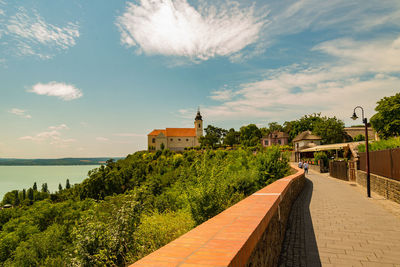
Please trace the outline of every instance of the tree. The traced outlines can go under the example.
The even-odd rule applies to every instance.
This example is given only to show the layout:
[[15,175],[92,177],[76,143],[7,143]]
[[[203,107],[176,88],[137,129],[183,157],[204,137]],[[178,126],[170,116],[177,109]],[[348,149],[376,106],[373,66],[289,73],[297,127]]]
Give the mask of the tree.
[[33,201],[34,197],[34,190],[31,188],[30,187],[27,191],[27,195],[29,200]]
[[328,117],[321,117],[322,120],[316,122],[312,130],[313,133],[321,137],[324,144],[342,143],[345,139],[344,124],[343,122],[335,117],[330,118]]
[[42,186],[41,192],[42,191],[44,193],[49,193],[48,187],[47,183],[43,183]]
[[37,184],[38,183],[34,182],[33,189],[35,191],[37,191]]
[[364,141],[365,140],[365,136],[363,134],[360,134],[356,135],[353,139],[353,141]]
[[22,194],[22,199],[25,200],[26,198],[26,191],[27,190],[23,189]]
[[61,192],[63,188],[62,187],[61,183],[60,182],[58,188],[60,192]]
[[19,206],[20,202],[20,200],[18,194],[18,190],[14,190],[13,193],[14,191],[14,204],[13,202],[14,206]]
[[373,116],[372,116],[370,121],[373,127],[378,133],[380,137],[386,139],[393,136],[400,136],[400,93],[398,93],[393,96],[383,98],[377,102],[377,106],[374,110],[378,112]]
[[66,182],[66,186],[65,187],[66,189],[70,189],[71,187],[69,179],[67,179]]
[[262,134],[260,129],[254,124],[250,124],[246,126],[242,126],[240,129],[240,138],[241,144],[243,144],[245,146],[255,146],[259,144],[260,144],[260,139],[262,138]]
[[201,137],[200,138],[199,143],[200,141],[201,146],[209,146],[213,148],[221,144],[223,139],[227,133],[228,132],[224,129],[210,125],[208,125],[206,129],[205,127],[205,132],[206,132],[205,136]]
[[240,142],[240,133],[235,131],[234,127],[233,129],[232,127],[227,133],[223,141],[224,144],[229,146],[233,146],[235,144],[239,144]]
[[164,143],[161,143],[160,148],[162,151],[163,149],[164,151],[165,147]]

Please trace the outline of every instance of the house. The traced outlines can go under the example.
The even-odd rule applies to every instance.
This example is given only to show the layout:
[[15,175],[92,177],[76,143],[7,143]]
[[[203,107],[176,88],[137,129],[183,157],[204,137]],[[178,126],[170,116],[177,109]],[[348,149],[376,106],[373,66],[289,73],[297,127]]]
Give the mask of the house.
[[314,147],[321,144],[321,142],[322,138],[318,136],[312,134],[311,131],[304,131],[295,137],[292,142],[294,143],[295,157],[295,161],[299,161],[300,159],[300,151],[305,149]]
[[262,145],[265,147],[273,145],[288,145],[289,134],[285,133],[286,132],[275,131],[265,136],[261,139]]
[[148,135],[148,147],[150,151],[161,150],[163,146],[165,149],[169,149],[173,151],[183,151],[187,147],[192,147],[200,145],[199,139],[203,134],[203,122],[202,117],[199,109],[194,122],[194,128],[173,128],[159,129],[155,129],[150,133]]

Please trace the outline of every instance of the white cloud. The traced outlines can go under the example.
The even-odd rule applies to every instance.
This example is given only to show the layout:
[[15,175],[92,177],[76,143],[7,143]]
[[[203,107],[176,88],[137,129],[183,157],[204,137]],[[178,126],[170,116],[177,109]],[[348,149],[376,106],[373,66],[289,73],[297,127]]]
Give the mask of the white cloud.
[[68,143],[74,142],[77,140],[70,138],[62,138],[60,132],[55,130],[51,130],[53,131],[47,131],[41,132],[33,136],[25,136],[18,138],[21,140],[25,140],[32,141],[40,143],[48,143],[51,145],[64,146]]
[[63,138],[61,131],[61,130],[65,130],[69,129],[66,124],[61,124],[57,126],[50,126],[48,127],[49,131],[45,131],[35,134],[37,135],[29,136],[31,135],[20,137],[19,140],[21,140],[32,141],[36,143],[47,143],[51,145],[55,145],[58,147],[67,147],[68,143],[75,142],[76,140],[77,139],[69,138]]
[[58,130],[69,129],[69,127],[65,124],[61,124],[57,126],[53,126],[47,127],[51,130]]
[[37,94],[40,95],[55,96],[66,101],[67,101],[79,98],[83,96],[83,93],[77,88],[75,86],[64,83],[61,83],[53,81],[46,84],[39,83],[35,84],[29,92],[32,92]]
[[265,12],[259,12],[264,15],[256,15],[253,7],[241,8],[237,2],[226,3],[218,6],[212,5],[206,7],[204,3],[196,9],[185,0],[141,0],[138,4],[128,3],[125,12],[118,18],[116,23],[121,33],[121,43],[129,47],[138,47],[137,51],[152,54],[186,57],[194,61],[206,60],[218,56],[230,56],[234,58],[238,52],[248,46],[257,42],[261,31],[267,22]]
[[296,65],[266,72],[265,77],[253,82],[243,83],[235,90],[227,92],[226,88],[212,92],[212,97],[222,100],[221,104],[203,108],[204,117],[214,120],[257,118],[269,119],[271,121],[294,119],[308,113],[321,112],[326,115],[339,117],[346,121],[353,108],[358,105],[364,106],[369,117],[373,115],[376,102],[383,97],[391,95],[399,91],[400,83],[400,37],[391,40],[367,41],[363,42],[350,40],[335,40],[318,45],[312,50],[328,54],[334,57],[333,61],[309,67],[303,67]]
[[210,97],[211,99],[219,101],[225,101],[229,100],[233,98],[234,94],[232,91],[233,90],[225,89],[221,89],[223,90],[218,90],[211,92],[212,95]]
[[79,29],[79,24],[70,22],[61,27],[47,22],[40,16],[36,10],[29,11],[22,7],[20,7],[15,14],[5,19],[0,27],[0,32],[9,37],[7,44],[9,49],[14,49],[13,53],[20,55],[33,55],[45,59],[52,57],[55,51],[68,49],[76,44],[76,39],[80,36]]
[[33,117],[31,115],[26,113],[26,110],[18,109],[19,108],[14,108],[10,110],[7,112],[14,114],[23,118],[26,118],[29,119]]
[[96,137],[96,140],[102,142],[108,141],[110,139],[103,137]]

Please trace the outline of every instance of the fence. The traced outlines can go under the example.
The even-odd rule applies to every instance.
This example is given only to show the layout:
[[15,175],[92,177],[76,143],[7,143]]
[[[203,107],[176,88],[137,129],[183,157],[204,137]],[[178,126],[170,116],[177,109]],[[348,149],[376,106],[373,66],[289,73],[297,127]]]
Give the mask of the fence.
[[[374,174],[396,180],[400,181],[400,147],[395,149],[391,149],[376,151],[369,152],[370,164],[370,172]],[[363,153],[359,153],[360,157],[360,168],[362,171],[366,171],[366,154],[364,151]]]
[[329,164],[329,168],[330,176],[336,178],[344,180],[348,180],[347,169],[347,162],[345,161],[330,161]]

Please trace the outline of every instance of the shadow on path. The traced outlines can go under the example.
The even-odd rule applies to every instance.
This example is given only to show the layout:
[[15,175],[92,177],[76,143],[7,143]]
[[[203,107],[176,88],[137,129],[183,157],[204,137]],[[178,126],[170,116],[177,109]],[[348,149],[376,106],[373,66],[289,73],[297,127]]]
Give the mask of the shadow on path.
[[321,264],[318,250],[314,231],[309,207],[311,200],[313,189],[313,183],[308,179],[306,179],[304,187],[302,191],[295,202],[294,202],[288,219],[285,236],[282,246],[282,248],[278,266],[321,266]]

